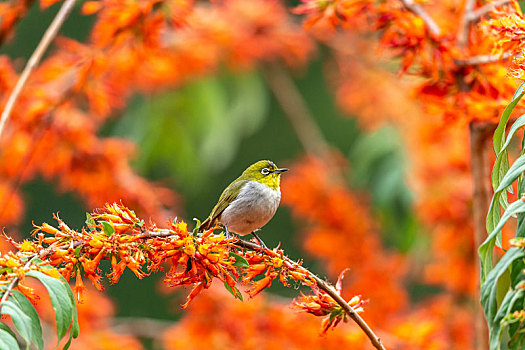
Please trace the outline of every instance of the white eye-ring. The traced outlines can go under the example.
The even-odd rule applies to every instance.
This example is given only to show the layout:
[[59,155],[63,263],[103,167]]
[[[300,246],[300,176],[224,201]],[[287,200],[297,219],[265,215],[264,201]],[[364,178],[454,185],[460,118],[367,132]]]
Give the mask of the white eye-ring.
[[264,175],[268,175],[270,172],[268,168],[263,168],[261,171],[262,174]]

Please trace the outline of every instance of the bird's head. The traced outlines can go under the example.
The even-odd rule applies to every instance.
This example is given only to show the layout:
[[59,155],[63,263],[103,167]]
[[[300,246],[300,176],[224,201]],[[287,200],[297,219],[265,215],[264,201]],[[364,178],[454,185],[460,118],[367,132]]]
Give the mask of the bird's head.
[[257,181],[264,184],[273,189],[278,189],[280,186],[280,177],[282,173],[288,170],[287,168],[278,168],[272,161],[266,160],[261,160],[249,166],[243,173],[241,177],[246,180]]

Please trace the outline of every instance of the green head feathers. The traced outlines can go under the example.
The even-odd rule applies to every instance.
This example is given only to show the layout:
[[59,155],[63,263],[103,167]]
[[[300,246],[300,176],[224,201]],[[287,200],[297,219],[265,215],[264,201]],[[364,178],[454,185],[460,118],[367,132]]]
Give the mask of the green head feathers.
[[287,168],[278,168],[272,161],[266,160],[261,160],[249,166],[242,174],[237,180],[246,180],[257,181],[266,185],[273,189],[276,189],[280,187],[280,174],[288,170]]

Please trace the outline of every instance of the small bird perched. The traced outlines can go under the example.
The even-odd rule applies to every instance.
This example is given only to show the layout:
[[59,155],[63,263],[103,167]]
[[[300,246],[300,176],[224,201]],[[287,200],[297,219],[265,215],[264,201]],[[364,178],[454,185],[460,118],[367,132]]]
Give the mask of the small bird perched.
[[251,165],[235,180],[222,192],[218,202],[212,210],[209,216],[201,225],[201,229],[208,229],[212,227],[217,220],[224,225],[227,236],[231,231],[242,236],[252,233],[262,247],[267,247],[255,232],[269,222],[274,215],[279,205],[281,196],[280,189],[280,177],[282,173],[288,170],[287,168],[278,168],[272,161],[266,160],[261,160]]

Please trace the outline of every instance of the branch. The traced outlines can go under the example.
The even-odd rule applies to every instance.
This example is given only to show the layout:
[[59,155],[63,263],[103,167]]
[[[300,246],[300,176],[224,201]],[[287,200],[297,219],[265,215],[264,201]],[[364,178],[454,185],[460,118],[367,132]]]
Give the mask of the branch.
[[494,63],[498,62],[503,61],[511,57],[512,52],[508,51],[502,54],[494,55],[482,55],[474,56],[464,59],[455,59],[456,66],[462,67],[480,65]]
[[263,72],[267,82],[275,97],[288,118],[305,151],[310,154],[318,156],[326,156],[330,148],[321,131],[317,125],[314,118],[308,109],[304,100],[301,95],[297,90],[288,72],[276,63],[265,68]]
[[465,48],[468,44],[469,35],[470,31],[470,26],[471,22],[470,22],[469,18],[474,10],[476,0],[467,0],[465,4],[464,12],[459,29],[457,36],[457,44],[459,48]]
[[43,36],[37,47],[28,61],[21,75],[9,97],[4,109],[0,117],[0,140],[2,135],[5,125],[11,114],[15,104],[19,96],[31,73],[39,63],[42,57],[50,44],[57,34],[61,26],[73,8],[76,0],[65,0],[62,6]]
[[[304,267],[301,267],[306,271],[314,278],[318,287],[332,297],[336,303],[340,305],[354,322],[361,328],[370,340],[375,348],[381,350],[386,350],[380,339],[359,315],[330,285]],[[238,247],[260,252],[271,256],[271,250],[263,248],[260,246],[254,243],[242,240],[239,240],[233,244]],[[149,232],[143,237],[146,238],[165,237],[173,235],[168,232]],[[284,260],[292,264],[297,264],[296,262],[284,256]]]
[[[303,267],[315,280],[318,287],[332,297],[337,302],[365,333],[376,349],[386,350],[379,337],[377,337],[373,331],[359,315],[331,286],[320,278]],[[239,247],[261,252],[267,253],[269,249],[264,249],[254,243],[242,240],[240,240],[233,244]],[[284,260],[293,264],[297,264],[296,262],[285,256]]]
[[417,3],[412,0],[400,0],[401,2],[407,10],[418,16],[423,20],[429,31],[432,35],[437,37],[441,35],[441,29],[428,13]]
[[489,13],[498,7],[508,4],[512,1],[510,0],[498,0],[493,2],[492,2],[485,5],[475,10],[470,12],[466,19],[470,22],[475,22],[479,20],[485,15]]
[[[127,267],[139,278],[149,275],[142,270],[157,271],[165,261],[171,261],[173,272],[180,266],[192,266],[178,273],[167,274],[165,281],[172,286],[192,285],[194,287],[181,307],[186,308],[199,293],[210,286],[214,277],[224,282],[235,297],[240,297],[241,293],[235,286],[242,273],[247,272],[242,282],[252,282],[253,288],[247,293],[253,296],[269,286],[274,279],[279,278],[286,286],[288,277],[313,289],[314,294],[303,298],[295,304],[304,311],[320,316],[327,316],[324,331],[349,317],[363,330],[376,349],[385,350],[380,340],[358,314],[362,302],[359,296],[347,302],[340,296],[340,278],[335,288],[315,275],[298,263],[285,256],[283,250],[262,248],[257,244],[240,240],[234,237],[226,237],[224,233],[214,234],[215,229],[204,231],[197,235],[197,231],[188,231],[187,223],[170,221],[167,228],[158,228],[155,224],[147,225],[131,210],[121,205],[114,203],[97,210],[87,216],[86,227],[79,231],[70,229],[57,215],[58,229],[44,222],[33,231],[34,240],[26,243],[38,251],[28,256],[21,250],[9,257],[18,261],[19,268],[1,276],[8,284],[1,302],[6,300],[19,280],[37,259],[47,257],[48,263],[69,279],[74,267],[80,261],[85,274],[98,289],[102,290],[99,265],[102,260],[111,260],[111,273],[107,274],[111,283],[116,283]],[[232,246],[245,250],[234,258],[245,260],[243,265],[232,264]],[[312,303],[319,305],[321,313],[311,308]],[[263,273],[265,277],[254,281],[253,278]],[[50,244],[46,249],[43,244]]]

